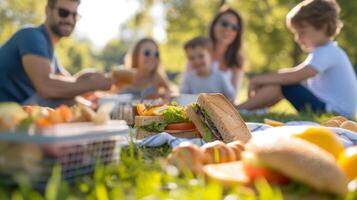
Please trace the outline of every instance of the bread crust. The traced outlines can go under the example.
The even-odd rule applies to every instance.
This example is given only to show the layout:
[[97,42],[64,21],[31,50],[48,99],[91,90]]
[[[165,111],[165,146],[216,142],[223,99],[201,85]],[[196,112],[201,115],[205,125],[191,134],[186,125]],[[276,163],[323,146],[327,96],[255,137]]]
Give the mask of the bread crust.
[[246,150],[252,152],[267,166],[294,180],[307,184],[318,191],[341,195],[347,194],[347,185],[348,181],[342,170],[337,165],[333,156],[316,146],[301,139],[295,138],[290,138],[278,136],[274,137],[260,136],[262,137],[255,137],[247,143]]
[[207,113],[211,118],[214,124],[218,130],[222,137],[224,142],[227,143],[237,140],[239,140],[244,143],[248,142],[251,137],[251,134],[244,121],[240,115],[238,111],[228,100],[224,95],[217,93],[211,94],[204,93],[199,96],[197,102],[202,108],[204,108]]
[[205,175],[208,179],[217,181],[226,187],[233,186],[240,184],[247,185],[249,184],[249,179],[245,173],[243,168],[243,164],[241,161],[235,162],[224,163],[218,164],[212,164],[206,165],[203,167],[203,171]]

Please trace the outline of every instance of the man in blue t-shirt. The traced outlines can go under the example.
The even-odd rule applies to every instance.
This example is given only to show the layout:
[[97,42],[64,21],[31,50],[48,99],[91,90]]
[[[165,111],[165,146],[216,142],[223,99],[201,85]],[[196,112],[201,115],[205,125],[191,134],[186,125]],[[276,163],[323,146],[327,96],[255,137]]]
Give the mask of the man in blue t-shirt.
[[81,73],[81,75],[74,77],[61,67],[55,53],[54,48],[61,38],[70,36],[74,29],[79,16],[77,12],[80,0],[48,0],[46,8],[46,19],[43,25],[36,27],[27,27],[23,28],[17,32],[5,43],[0,48],[0,102],[8,101],[17,102],[22,104],[35,103],[47,106],[54,106],[59,102],[63,102],[63,100],[73,99],[77,95],[97,90],[107,90],[111,88],[112,81],[101,73],[95,72]]

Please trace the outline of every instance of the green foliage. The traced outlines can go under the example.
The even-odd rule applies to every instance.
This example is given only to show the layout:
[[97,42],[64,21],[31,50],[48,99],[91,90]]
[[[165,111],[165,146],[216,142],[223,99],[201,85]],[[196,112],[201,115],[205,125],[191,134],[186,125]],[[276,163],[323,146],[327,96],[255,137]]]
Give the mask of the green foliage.
[[96,59],[100,62],[101,62],[104,67],[105,72],[106,71],[110,71],[111,68],[118,65],[122,63],[124,63],[124,58],[127,51],[129,47],[128,48],[129,45],[117,39],[116,39],[109,41],[103,49],[97,54]]
[[37,24],[44,20],[44,15],[39,15],[39,13],[43,12],[46,0],[2,0],[0,3],[0,20],[1,24],[0,33],[0,45],[10,38],[10,36],[22,26],[26,24]]

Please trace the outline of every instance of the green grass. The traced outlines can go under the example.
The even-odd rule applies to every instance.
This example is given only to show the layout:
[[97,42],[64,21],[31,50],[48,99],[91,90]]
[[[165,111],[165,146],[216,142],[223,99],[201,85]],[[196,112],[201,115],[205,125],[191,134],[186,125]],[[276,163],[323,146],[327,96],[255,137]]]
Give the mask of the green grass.
[[[29,181],[26,177],[20,177],[18,186],[14,187],[0,186],[0,199],[4,200],[8,199],[15,200],[29,199],[30,200],[55,200],[60,199],[75,200],[84,199],[88,200],[127,199],[176,199],[180,200],[209,199],[220,199],[267,200],[282,199],[280,190],[272,187],[264,181],[261,181],[256,184],[258,196],[250,189],[242,187],[236,187],[229,190],[224,190],[219,184],[211,182],[206,183],[203,177],[194,177],[189,174],[186,176],[179,176],[177,170],[167,165],[165,159],[171,150],[168,146],[156,148],[139,148],[132,144],[128,148],[124,148],[121,154],[120,163],[104,166],[98,165],[92,175],[79,178],[74,184],[70,185],[60,179],[60,168],[54,168],[52,177],[45,191],[38,191],[33,189]],[[288,102],[283,101],[269,110],[269,114],[259,116],[253,115],[243,116],[245,121],[258,122],[263,122],[264,118],[272,119],[284,122],[295,120],[305,120],[321,122],[332,116],[331,114],[317,115],[313,113],[309,112],[297,114]],[[357,199],[357,192],[351,194],[346,199],[350,200]],[[241,99],[245,99],[242,95]]]

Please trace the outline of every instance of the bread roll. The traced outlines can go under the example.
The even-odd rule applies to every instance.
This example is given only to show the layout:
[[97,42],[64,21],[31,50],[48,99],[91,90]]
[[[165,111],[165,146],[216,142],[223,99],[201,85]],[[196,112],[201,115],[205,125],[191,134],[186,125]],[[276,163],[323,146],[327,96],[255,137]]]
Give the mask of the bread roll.
[[357,123],[353,121],[346,121],[342,123],[340,127],[354,132],[357,133]]
[[245,148],[243,143],[240,141],[233,141],[235,142],[228,143],[227,146],[233,150],[235,154],[236,160],[240,160],[241,158],[241,152],[244,151]]
[[168,163],[173,165],[177,167],[181,172],[185,172],[190,171],[194,174],[198,174],[202,173],[203,163],[203,159],[204,157],[202,152],[201,149],[197,146],[191,143],[187,142],[182,142],[178,147],[174,148],[168,158]]
[[232,162],[236,160],[235,152],[224,143],[221,141],[213,141],[215,142],[207,143],[200,148],[202,149],[204,156],[204,163],[206,164],[219,163]]

